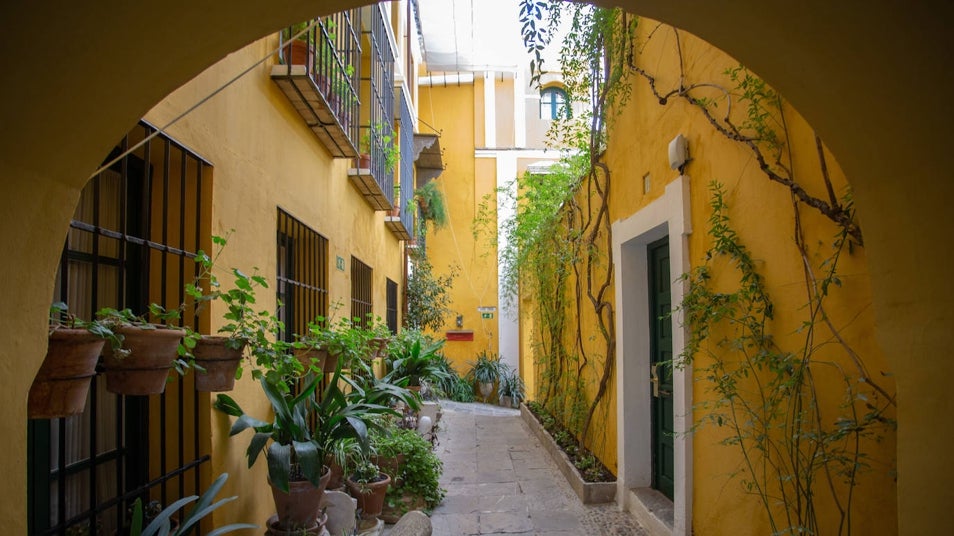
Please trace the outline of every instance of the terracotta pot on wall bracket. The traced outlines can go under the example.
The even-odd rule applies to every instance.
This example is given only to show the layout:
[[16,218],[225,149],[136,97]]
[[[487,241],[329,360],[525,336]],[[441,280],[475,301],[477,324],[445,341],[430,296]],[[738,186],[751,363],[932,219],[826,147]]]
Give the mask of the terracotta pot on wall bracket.
[[103,338],[90,333],[84,329],[57,329],[50,335],[47,353],[30,389],[28,403],[28,417],[32,419],[49,419],[81,414],[85,408],[89,386],[105,342]]
[[326,372],[326,368],[328,360],[328,353],[325,349],[304,348],[295,351],[295,356],[307,371],[312,369],[319,371]]
[[222,336],[203,336],[197,343],[193,351],[196,364],[206,371],[194,370],[196,391],[205,392],[212,392],[231,391],[234,386],[235,376],[243,355],[244,343],[237,349],[228,347],[229,338]]
[[136,327],[120,327],[112,330],[124,337],[123,348],[128,349],[130,353],[121,359],[117,358],[109,345],[104,346],[103,361],[105,372],[107,390],[116,394],[129,395],[143,395],[158,394],[164,391],[170,368],[177,356],[177,347],[184,334],[184,330],[160,326],[148,329]]

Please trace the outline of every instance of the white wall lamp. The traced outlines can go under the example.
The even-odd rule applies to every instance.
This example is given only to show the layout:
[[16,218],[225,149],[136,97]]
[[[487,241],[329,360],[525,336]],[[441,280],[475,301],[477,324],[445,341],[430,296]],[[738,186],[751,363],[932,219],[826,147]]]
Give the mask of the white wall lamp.
[[685,166],[690,161],[688,146],[688,141],[682,134],[678,134],[669,144],[668,149],[668,156],[671,169],[678,170],[681,175]]

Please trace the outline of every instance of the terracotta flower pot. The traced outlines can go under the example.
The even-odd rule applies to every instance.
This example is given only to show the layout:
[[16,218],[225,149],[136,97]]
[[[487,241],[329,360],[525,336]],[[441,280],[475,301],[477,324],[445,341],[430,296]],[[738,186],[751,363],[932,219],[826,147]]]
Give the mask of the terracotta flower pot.
[[31,386],[28,403],[28,418],[47,419],[64,417],[79,414],[84,411],[90,382],[95,373],[95,368],[104,345],[105,340],[82,329],[57,329],[50,336],[46,357]]
[[378,476],[385,478],[376,482],[364,484],[354,482],[350,477],[347,481],[347,486],[351,495],[357,499],[357,505],[364,518],[375,517],[381,514],[383,507],[387,489],[391,481],[390,477],[383,473]]
[[163,393],[169,371],[177,355],[177,347],[184,334],[183,330],[158,326],[153,329],[145,329],[137,327],[120,327],[112,330],[124,337],[123,348],[128,349],[130,353],[120,359],[115,355],[110,346],[106,345],[103,355],[107,390],[116,394],[131,395],[146,395]]
[[320,505],[331,474],[330,469],[326,466],[317,487],[307,480],[289,482],[289,492],[286,493],[276,487],[269,481],[278,518],[277,528],[285,531],[310,530],[317,526],[320,512]]
[[304,349],[295,350],[295,356],[301,363],[305,369],[307,371],[313,368],[320,371],[325,372],[326,363],[328,360],[328,353],[325,349],[306,348]]
[[235,375],[243,356],[244,342],[241,348],[235,349],[228,347],[229,338],[222,336],[203,336],[197,343],[193,351],[195,363],[205,369],[205,372],[195,370],[195,387],[197,391],[208,392],[230,391],[234,388]]

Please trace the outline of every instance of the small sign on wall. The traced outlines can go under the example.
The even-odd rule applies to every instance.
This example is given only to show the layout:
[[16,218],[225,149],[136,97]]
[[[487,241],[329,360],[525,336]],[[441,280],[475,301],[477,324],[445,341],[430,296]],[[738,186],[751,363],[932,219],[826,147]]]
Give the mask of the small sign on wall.
[[345,271],[345,262],[344,258],[340,256],[336,256],[336,268],[341,271]]
[[482,312],[481,314],[481,318],[484,319],[493,319],[494,315],[494,313],[490,312]]

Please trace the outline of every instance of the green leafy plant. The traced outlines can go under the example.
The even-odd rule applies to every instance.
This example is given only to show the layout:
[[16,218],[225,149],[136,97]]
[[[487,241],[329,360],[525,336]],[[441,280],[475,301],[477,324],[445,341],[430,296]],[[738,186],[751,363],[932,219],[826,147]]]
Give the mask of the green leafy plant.
[[467,374],[467,378],[472,381],[479,383],[496,383],[500,377],[502,368],[502,364],[498,355],[485,351],[478,354],[474,360],[468,362],[469,368]]
[[385,169],[387,173],[393,173],[400,154],[400,149],[396,142],[397,140],[390,128],[385,133],[385,124],[381,123],[374,123],[363,136],[361,142],[362,152],[366,154],[370,154],[375,146],[380,147],[384,160]]
[[[390,435],[383,436],[376,441],[378,454],[390,455],[403,454],[404,461],[397,479],[392,479],[392,485],[385,496],[389,506],[394,507],[401,505],[400,497],[410,496],[422,499],[428,509],[433,509],[441,503],[446,494],[439,481],[443,471],[443,463],[433,451],[432,445],[414,430],[399,429],[392,431]],[[400,483],[395,485],[395,481]]]
[[449,220],[446,202],[443,193],[435,180],[431,180],[414,190],[412,200],[409,202],[417,205],[421,219],[420,232],[425,235],[428,222],[436,229],[445,228]]
[[[133,505],[131,523],[128,531],[129,536],[183,536],[192,532],[201,520],[223,505],[235,500],[236,496],[231,497],[212,502],[223,486],[228,477],[228,473],[222,473],[201,496],[192,496],[183,498],[173,503],[157,514],[143,528],[144,518],[144,511],[141,499],[137,498]],[[228,533],[243,529],[258,529],[257,525],[242,523],[234,523],[217,528],[207,533],[210,536]],[[191,502],[197,502],[179,522],[179,525],[173,529],[172,516]]]
[[420,332],[415,330],[405,330],[400,338],[390,347],[389,354],[392,370],[384,379],[396,383],[406,379],[408,386],[420,386],[424,380],[432,385],[440,383],[448,378],[448,372],[442,367],[438,358],[444,345],[444,340],[433,341]]
[[459,268],[455,266],[449,266],[447,272],[442,275],[435,274],[434,269],[424,252],[419,249],[411,249],[409,255],[412,268],[408,277],[407,290],[407,310],[404,316],[404,327],[412,329],[438,331],[442,329],[446,321],[447,316],[453,312],[450,307],[451,297],[449,290],[453,287],[453,283],[459,272]]

